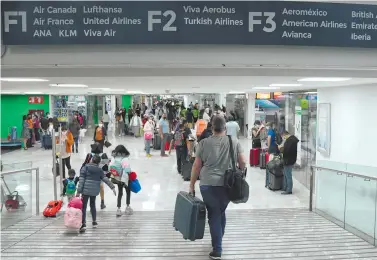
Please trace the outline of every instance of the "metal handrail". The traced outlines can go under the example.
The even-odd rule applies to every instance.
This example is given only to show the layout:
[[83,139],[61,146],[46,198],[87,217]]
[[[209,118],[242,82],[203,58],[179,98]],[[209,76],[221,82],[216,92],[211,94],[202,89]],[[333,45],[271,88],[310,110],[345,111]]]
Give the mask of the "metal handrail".
[[39,215],[39,167],[36,167],[32,168],[20,169],[18,170],[1,172],[0,175],[3,180],[4,180],[4,176],[13,174],[23,172],[31,172],[31,174],[34,170],[36,173],[36,215]]
[[353,177],[353,176],[370,180],[376,180],[377,182],[377,177],[368,176],[366,175],[358,174],[351,172],[341,170],[337,170],[329,168],[316,166],[310,166],[320,170],[325,170],[334,172],[338,173],[347,174],[348,177]]
[[313,177],[314,169],[328,171],[340,174],[346,174],[348,178],[349,177],[358,177],[368,181],[373,180],[377,181],[377,177],[374,177],[355,173],[342,170],[337,170],[335,169],[318,166],[313,166],[312,164],[310,174],[310,179],[309,198],[309,211],[312,211],[313,203],[313,191],[314,181]]

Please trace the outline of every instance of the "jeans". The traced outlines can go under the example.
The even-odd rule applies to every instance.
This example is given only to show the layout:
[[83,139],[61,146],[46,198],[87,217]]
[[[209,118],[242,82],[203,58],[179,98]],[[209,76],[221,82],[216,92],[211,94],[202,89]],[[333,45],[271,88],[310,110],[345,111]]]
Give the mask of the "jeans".
[[75,137],[74,138],[74,144],[72,146],[72,154],[74,151],[75,145],[76,147],[76,151],[78,151],[78,146],[79,136]]
[[226,188],[221,186],[200,186],[200,190],[205,204],[208,212],[208,220],[212,242],[213,251],[220,253],[222,252],[222,239],[225,233],[226,219],[225,211],[230,201],[228,197]]
[[161,140],[161,155],[165,155],[165,143],[167,142],[169,135],[168,133],[164,133],[163,136],[163,138]]
[[293,188],[293,183],[292,172],[293,166],[291,165],[285,165],[284,168],[284,181],[283,190],[287,192],[291,193]]
[[96,220],[96,203],[95,205],[96,196],[93,196],[83,195],[83,200],[82,217],[82,224],[86,224],[86,211],[89,199],[90,201],[90,209],[92,217],[92,221],[95,222]]
[[152,142],[152,139],[148,140],[145,140],[145,148],[146,154],[150,154],[150,150]]
[[182,171],[182,166],[184,162],[187,158],[187,152],[188,154],[187,147],[185,146],[177,146],[176,149],[177,165],[177,169],[180,174]]
[[131,191],[129,187],[130,181],[129,181],[127,186],[125,183],[121,182],[117,182],[118,189],[117,206],[119,209],[121,206],[121,205],[123,194],[123,188],[125,189],[126,193],[126,205],[129,206],[130,204]]
[[104,122],[104,127],[107,133],[108,129],[109,122]]

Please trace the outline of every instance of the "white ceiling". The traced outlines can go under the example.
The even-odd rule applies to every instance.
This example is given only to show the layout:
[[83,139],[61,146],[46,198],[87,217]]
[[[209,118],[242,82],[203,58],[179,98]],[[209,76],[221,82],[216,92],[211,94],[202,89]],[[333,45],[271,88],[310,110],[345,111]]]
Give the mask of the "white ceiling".
[[[166,90],[170,90],[170,93],[218,93],[241,92],[268,92],[268,90],[255,90],[254,87],[267,87],[271,84],[280,84],[299,83],[304,85],[297,87],[281,87],[280,91],[289,91],[315,89],[327,87],[332,87],[368,85],[377,85],[377,78],[354,78],[348,81],[338,82],[297,82],[301,77],[267,76],[225,76],[221,77],[209,76],[182,76],[176,77],[172,76],[168,77],[161,76],[159,77],[94,77],[87,78],[81,77],[45,78],[49,82],[1,82],[2,93],[13,92],[22,92],[39,91],[47,94],[125,94],[129,91],[141,91],[146,94],[164,94]],[[88,88],[68,88],[50,87],[49,84],[83,84],[88,85]],[[113,91],[95,90],[89,88],[100,88],[122,89],[124,91]]]

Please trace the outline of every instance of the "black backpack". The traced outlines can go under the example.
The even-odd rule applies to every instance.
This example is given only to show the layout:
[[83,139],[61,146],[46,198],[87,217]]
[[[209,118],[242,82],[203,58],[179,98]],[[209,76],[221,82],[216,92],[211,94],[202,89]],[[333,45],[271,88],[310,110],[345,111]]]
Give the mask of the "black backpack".
[[277,130],[277,129],[274,130],[275,134],[275,142],[277,145],[281,145],[283,142],[282,136],[280,134]]
[[49,126],[49,120],[46,118],[41,118],[40,125],[41,123],[41,127],[43,130],[47,130]]

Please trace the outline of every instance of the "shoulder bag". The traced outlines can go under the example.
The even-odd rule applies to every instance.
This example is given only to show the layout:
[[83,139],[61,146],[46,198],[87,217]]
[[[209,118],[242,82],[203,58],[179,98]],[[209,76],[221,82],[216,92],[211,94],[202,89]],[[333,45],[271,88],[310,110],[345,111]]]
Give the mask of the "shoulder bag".
[[241,203],[247,203],[249,196],[249,186],[245,179],[246,175],[243,171],[236,167],[234,156],[235,158],[235,155],[232,141],[231,136],[228,135],[230,148],[229,149],[229,154],[231,158],[232,168],[227,170],[225,173],[224,181],[224,185],[227,189],[229,200],[236,204]]

